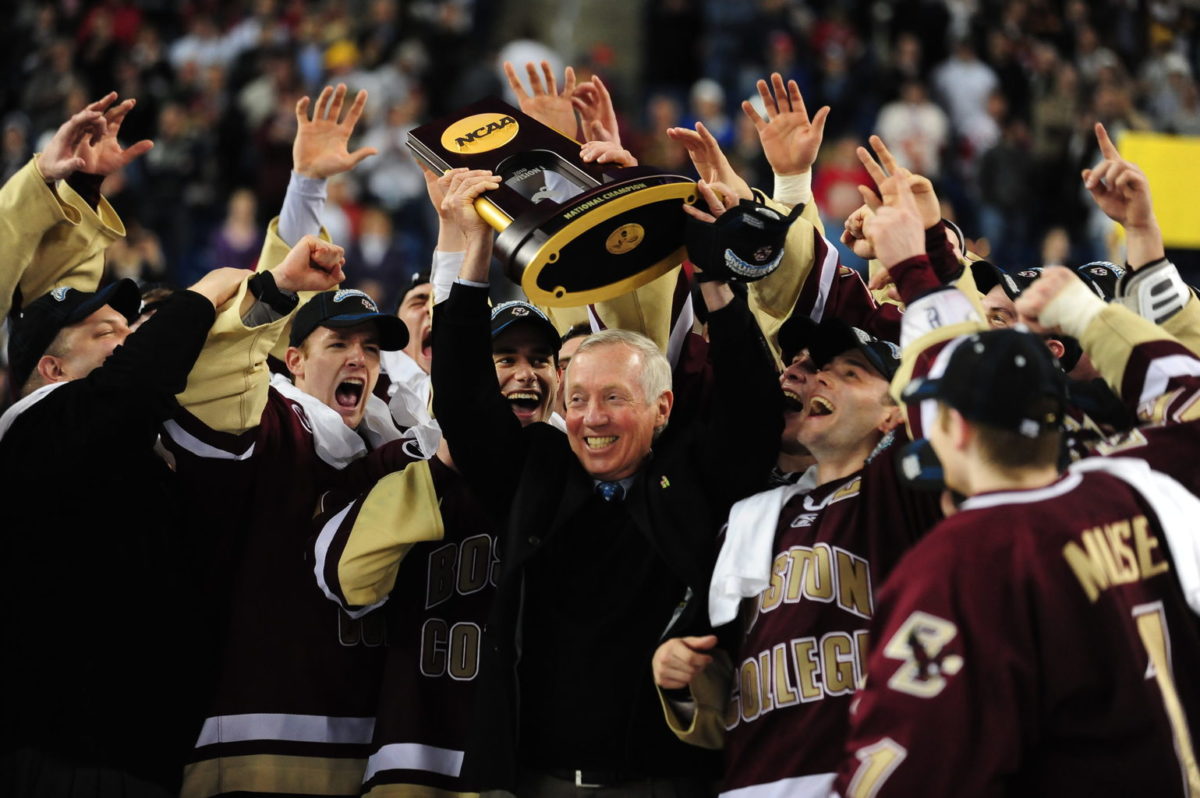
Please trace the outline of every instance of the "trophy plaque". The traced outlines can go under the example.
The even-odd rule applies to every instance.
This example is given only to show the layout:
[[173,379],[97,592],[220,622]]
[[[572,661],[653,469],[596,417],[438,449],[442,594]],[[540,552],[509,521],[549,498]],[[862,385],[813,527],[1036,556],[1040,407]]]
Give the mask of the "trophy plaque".
[[416,158],[437,174],[453,168],[488,169],[502,178],[501,186],[476,199],[476,211],[497,231],[496,252],[510,278],[521,286],[531,302],[548,306],[577,306],[610,299],[646,284],[682,262],[686,215],[680,205],[697,201],[697,189],[693,179],[648,167],[625,168],[583,163],[579,156],[580,144],[493,96],[463,108],[454,114],[410,131],[406,142]]

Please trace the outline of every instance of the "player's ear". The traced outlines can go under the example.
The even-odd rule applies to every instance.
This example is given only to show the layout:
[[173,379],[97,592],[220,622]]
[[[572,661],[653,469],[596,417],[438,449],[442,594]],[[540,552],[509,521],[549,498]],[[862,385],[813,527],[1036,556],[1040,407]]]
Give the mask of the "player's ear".
[[1051,354],[1057,359],[1061,359],[1065,353],[1066,349],[1063,343],[1056,339],[1050,338],[1045,340],[1046,345]]
[[950,439],[953,445],[956,450],[965,450],[969,444],[972,437],[972,429],[968,421],[955,409],[949,407],[949,415]]
[[286,351],[284,361],[286,366],[293,377],[303,377],[304,371],[305,353],[301,348],[295,347],[289,347]]
[[880,432],[886,434],[900,426],[904,420],[904,411],[897,405],[893,404],[889,404],[884,406],[884,414],[877,428]]
[[36,364],[36,371],[44,383],[49,384],[59,382],[65,380],[65,370],[61,358],[51,355],[43,355]]

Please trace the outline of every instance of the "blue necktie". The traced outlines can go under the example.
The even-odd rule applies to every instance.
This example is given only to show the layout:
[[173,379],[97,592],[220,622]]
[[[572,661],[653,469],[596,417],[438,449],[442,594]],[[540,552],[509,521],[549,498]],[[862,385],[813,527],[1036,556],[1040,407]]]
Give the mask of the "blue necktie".
[[596,485],[597,492],[603,497],[605,501],[623,501],[625,492],[620,482],[612,481],[599,481]]

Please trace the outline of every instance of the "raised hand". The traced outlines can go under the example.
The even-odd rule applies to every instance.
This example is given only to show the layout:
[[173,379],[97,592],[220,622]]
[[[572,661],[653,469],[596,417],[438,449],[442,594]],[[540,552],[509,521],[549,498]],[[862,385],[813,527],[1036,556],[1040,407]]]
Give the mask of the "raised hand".
[[[886,268],[925,252],[924,228],[920,212],[909,181],[910,173],[899,166],[877,137],[872,137],[871,142],[883,161],[894,171],[889,176],[862,146],[857,149],[859,158],[879,187],[883,202],[863,224],[863,233],[870,242],[877,258]],[[871,288],[881,288],[891,279],[885,269],[872,277]]]
[[1083,169],[1082,176],[1086,187],[1099,207],[1109,218],[1128,228],[1156,226],[1147,176],[1135,164],[1123,159],[1101,123],[1096,123],[1095,131],[1102,157],[1101,162],[1091,169]]
[[678,127],[667,129],[666,133],[669,138],[683,145],[687,151],[701,179],[709,183],[722,183],[732,189],[738,197],[748,199],[753,197],[750,187],[734,170],[714,137],[701,122],[696,122],[694,130]]
[[96,111],[103,115],[104,131],[80,138],[76,144],[75,153],[81,163],[75,170],[95,175],[108,175],[118,171],[154,147],[151,140],[143,140],[123,149],[117,138],[123,120],[136,104],[136,100],[131,98],[112,106],[118,94],[112,91],[102,99],[87,106],[84,111]]
[[572,99],[576,88],[576,79],[573,67],[568,66],[565,70],[563,91],[559,93],[553,72],[547,60],[540,64],[545,80],[544,86],[535,64],[531,62],[525,65],[532,92],[527,94],[512,62],[505,62],[503,66],[510,85],[517,97],[522,111],[537,120],[572,138],[580,138]]
[[[894,183],[889,183],[889,189],[884,189],[883,182],[889,176],[906,181],[916,205],[924,230],[933,227],[942,219],[940,205],[932,184],[928,179],[901,166],[879,136],[873,135],[869,139],[872,148],[879,157],[879,162],[875,161],[862,146],[857,149],[859,159],[880,188],[880,192],[892,191]],[[869,187],[859,186],[859,191],[866,204],[873,209],[883,203]]]
[[1126,260],[1133,271],[1166,257],[1162,234],[1154,214],[1148,179],[1139,167],[1121,157],[1102,124],[1096,123],[1095,131],[1103,159],[1095,168],[1082,170],[1083,181],[1096,203],[1107,216],[1124,227],[1127,233],[1126,248]]
[[573,106],[579,113],[582,132],[587,141],[605,141],[614,143],[620,148],[619,130],[614,106],[610,95],[606,87],[598,76],[593,76],[591,80],[579,84],[575,89],[571,98]]
[[[875,212],[869,204],[864,204],[854,211],[844,222],[844,229],[840,238],[841,242],[852,249],[855,255],[866,260],[874,259],[875,255],[873,247],[863,231],[866,220]],[[870,192],[873,198],[874,193]]]
[[710,223],[714,222],[730,208],[738,204],[741,200],[730,187],[718,181],[710,183],[702,179],[697,184],[697,188],[709,209],[708,213],[693,205],[683,203],[685,213],[703,222]]
[[345,279],[343,269],[345,260],[343,248],[312,235],[306,235],[292,248],[282,262],[271,271],[279,289],[293,292],[331,290]]
[[611,163],[625,167],[638,166],[638,161],[628,150],[621,148],[620,143],[605,140],[593,139],[582,145],[580,155],[582,160],[587,163],[595,162],[600,164]]
[[454,175],[468,171],[465,167],[453,168],[440,176],[428,169],[424,164],[420,164],[425,182],[428,197],[439,218],[439,228],[436,249],[445,252],[457,252],[465,248],[466,241],[462,231],[449,216],[448,210],[442,205]]
[[56,132],[37,161],[37,167],[45,180],[50,181],[64,179],[85,166],[85,160],[76,153],[85,138],[96,142],[105,133],[106,125],[103,113],[89,106],[68,119]]
[[444,195],[442,203],[443,218],[460,229],[468,241],[480,240],[485,236],[490,237],[492,231],[487,222],[479,215],[474,206],[475,200],[485,192],[500,187],[501,178],[487,170],[462,170],[448,174],[448,184],[443,189]]
[[[1022,291],[1015,304],[1022,321],[1035,333],[1057,333],[1061,330],[1047,328],[1038,323],[1041,315],[1048,305],[1065,290],[1082,284],[1078,276],[1071,270],[1063,266],[1046,266],[1035,281]],[[1087,289],[1087,298],[1098,299]]]
[[319,95],[310,119],[309,110],[311,100],[308,96],[302,97],[296,104],[297,133],[293,145],[293,168],[300,176],[323,179],[350,170],[367,157],[377,154],[377,149],[373,147],[360,148],[352,153],[348,151],[348,142],[363,111],[367,98],[366,90],[359,91],[345,116],[341,118],[347,86],[339,83],[336,88],[327,85]]
[[748,100],[742,103],[743,110],[758,132],[765,156],[776,174],[785,175],[800,174],[811,169],[822,143],[825,124],[830,108],[824,105],[810,120],[798,85],[794,80],[788,81],[786,91],[781,74],[772,73],[770,87],[765,80],[758,80],[757,87],[767,114],[765,121]]
[[655,684],[664,689],[679,689],[689,686],[693,680],[712,660],[712,656],[704,652],[711,650],[717,644],[717,637],[712,635],[697,637],[687,637],[671,638],[659,646],[652,658],[652,668]]

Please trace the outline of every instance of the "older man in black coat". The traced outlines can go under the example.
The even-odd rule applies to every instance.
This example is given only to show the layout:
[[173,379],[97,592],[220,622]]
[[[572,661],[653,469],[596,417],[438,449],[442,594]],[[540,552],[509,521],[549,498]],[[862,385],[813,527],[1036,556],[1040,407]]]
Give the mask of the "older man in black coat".
[[745,303],[720,282],[703,284],[710,311],[711,361],[715,377],[710,404],[682,428],[667,425],[674,403],[668,362],[647,338],[612,330],[586,340],[571,362],[564,384],[567,435],[545,423],[522,428],[506,403],[525,401],[520,394],[498,394],[490,340],[486,282],[493,234],[472,208],[474,197],[499,184],[489,173],[466,173],[448,192],[445,204],[467,234],[467,253],[458,282],[438,309],[434,337],[434,403],[454,461],[485,504],[496,510],[506,534],[495,605],[482,640],[479,728],[464,762],[464,774],[482,788],[515,789],[520,796],[595,795],[599,786],[623,795],[708,795],[717,766],[708,753],[679,743],[665,727],[650,673],[650,656],[666,631],[678,622],[689,595],[705,597],[718,532],[732,502],[760,489],[774,460],[781,430],[781,396],[769,355]]

